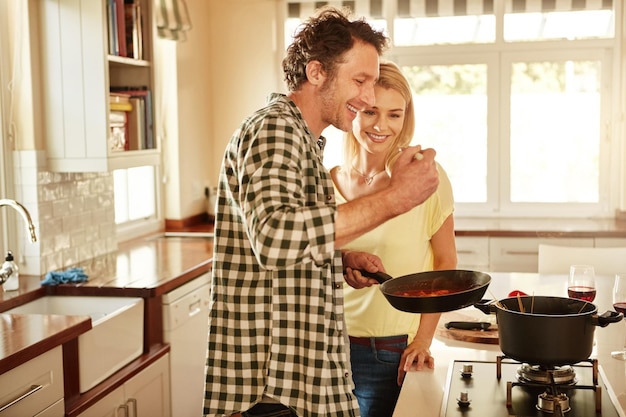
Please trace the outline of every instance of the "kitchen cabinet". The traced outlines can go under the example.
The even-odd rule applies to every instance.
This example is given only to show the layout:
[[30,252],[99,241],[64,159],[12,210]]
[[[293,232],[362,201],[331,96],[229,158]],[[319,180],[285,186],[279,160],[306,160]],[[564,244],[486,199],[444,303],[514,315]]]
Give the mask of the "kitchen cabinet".
[[64,393],[62,347],[58,346],[5,373],[0,376],[0,417],[40,416],[51,417],[62,417],[64,413]]
[[567,246],[602,247],[626,246],[626,238],[600,237],[577,237],[573,238],[565,237],[503,237],[481,236],[456,236],[458,263],[457,268],[490,272],[537,272],[538,260],[538,247],[540,243]]
[[[136,166],[159,164],[160,155],[154,131],[152,141],[145,146],[137,145],[127,150],[112,151],[112,138],[109,122],[110,108],[109,97],[110,87],[129,87],[138,90],[144,88],[152,92],[150,102],[154,103],[153,68],[151,62],[153,31],[151,0],[136,0],[141,10],[141,21],[142,55],[137,59],[110,54],[109,25],[107,14],[111,3],[124,5],[124,1],[102,0],[47,0],[38,3],[40,7],[39,37],[41,45],[42,99],[44,114],[44,135],[46,143],[48,170],[56,172],[102,172]],[[153,105],[152,109],[146,108],[155,127]],[[131,114],[125,113],[130,121]]]
[[130,379],[83,412],[78,417],[128,417],[133,416],[167,417],[171,416],[170,405],[169,353],[160,358],[145,369]]
[[489,237],[472,237],[456,236],[456,243],[458,263],[457,267],[460,269],[464,269],[481,271],[485,271],[489,270]]
[[490,238],[489,244],[490,262],[490,271],[497,272],[509,271],[522,272],[537,272],[538,264],[538,247],[540,243],[549,243],[554,245],[569,246],[583,246],[594,247],[594,238],[558,238],[506,237],[498,237],[496,238]]

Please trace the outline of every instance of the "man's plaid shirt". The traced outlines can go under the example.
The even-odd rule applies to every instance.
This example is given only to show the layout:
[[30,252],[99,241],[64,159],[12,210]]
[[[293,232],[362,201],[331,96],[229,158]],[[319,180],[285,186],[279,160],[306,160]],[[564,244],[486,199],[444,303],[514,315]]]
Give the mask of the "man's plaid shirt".
[[220,175],[215,230],[211,308],[209,326],[204,414],[208,416],[221,416],[248,409],[265,394],[293,408],[300,417],[359,416],[358,405],[353,394],[344,326],[342,294],[343,277],[340,251],[334,249],[334,219],[336,208],[332,180],[322,164],[322,151],[295,104],[284,95],[273,94],[267,106],[246,119],[227,145]]

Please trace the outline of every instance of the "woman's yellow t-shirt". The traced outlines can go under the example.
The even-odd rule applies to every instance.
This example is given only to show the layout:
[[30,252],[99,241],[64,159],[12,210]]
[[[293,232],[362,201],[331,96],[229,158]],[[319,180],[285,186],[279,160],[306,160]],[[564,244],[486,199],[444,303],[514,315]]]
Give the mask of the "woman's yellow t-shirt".
[[[433,256],[430,240],[454,209],[453,196],[450,182],[444,170],[438,165],[440,182],[437,191],[422,204],[407,212],[388,221],[351,242],[344,249],[357,250],[371,253],[380,257],[388,274],[395,277],[433,269]],[[408,334],[410,343],[419,327],[419,314],[403,312],[396,309],[389,304],[377,285],[357,290],[344,283],[344,305],[346,325],[350,336],[363,337],[379,337]],[[346,203],[346,199],[335,189],[338,204]]]

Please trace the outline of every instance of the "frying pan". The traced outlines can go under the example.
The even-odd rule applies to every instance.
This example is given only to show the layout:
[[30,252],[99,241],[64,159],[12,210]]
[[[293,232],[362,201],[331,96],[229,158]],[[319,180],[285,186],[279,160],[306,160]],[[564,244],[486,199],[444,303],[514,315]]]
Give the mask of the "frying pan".
[[[394,278],[383,272],[372,273],[364,270],[358,270],[364,276],[376,279],[380,284],[380,289],[387,300],[394,308],[402,311],[414,313],[435,313],[456,310],[473,305],[481,300],[491,280],[490,276],[485,273],[467,270],[441,270],[416,273]],[[401,293],[414,293],[419,292],[425,294],[414,296]],[[446,291],[441,295],[437,295],[438,291]]]

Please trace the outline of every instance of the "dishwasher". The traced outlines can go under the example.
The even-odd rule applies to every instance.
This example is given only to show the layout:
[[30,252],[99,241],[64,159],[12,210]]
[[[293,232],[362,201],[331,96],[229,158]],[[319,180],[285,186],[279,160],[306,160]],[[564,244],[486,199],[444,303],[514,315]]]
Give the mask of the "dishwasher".
[[210,289],[210,273],[206,273],[163,295],[162,302],[164,337],[164,342],[170,345],[171,415],[177,417],[196,417],[202,414],[204,396],[205,380],[204,376],[208,331],[208,324]]

